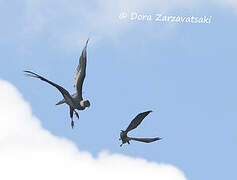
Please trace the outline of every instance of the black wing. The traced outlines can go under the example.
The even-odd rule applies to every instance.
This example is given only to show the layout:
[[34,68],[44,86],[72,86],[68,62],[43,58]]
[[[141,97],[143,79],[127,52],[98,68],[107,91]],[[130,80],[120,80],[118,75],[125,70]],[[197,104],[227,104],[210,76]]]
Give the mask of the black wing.
[[39,75],[33,72],[29,71],[24,71],[26,74],[27,75],[31,77],[37,78],[41,79],[41,80],[46,82],[57,88],[61,93],[65,99],[72,100],[71,96],[67,90],[60,86],[54,83]]
[[127,126],[126,132],[128,132],[136,128],[142,121],[150,112],[153,112],[151,111],[147,111],[142,113],[141,113],[136,116],[131,122],[128,127]]
[[79,65],[77,67],[74,77],[74,87],[78,94],[80,98],[81,100],[82,98],[82,88],[83,84],[86,74],[87,55],[87,46],[89,39],[88,39],[79,59]]
[[129,138],[132,140],[138,141],[142,142],[149,143],[159,140],[163,139],[158,137],[157,137],[155,138]]

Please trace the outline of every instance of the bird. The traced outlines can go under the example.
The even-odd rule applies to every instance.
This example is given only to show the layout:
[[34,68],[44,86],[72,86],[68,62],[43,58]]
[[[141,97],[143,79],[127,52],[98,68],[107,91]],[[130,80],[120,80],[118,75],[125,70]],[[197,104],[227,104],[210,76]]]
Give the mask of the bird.
[[79,116],[76,110],[83,110],[86,108],[90,107],[90,101],[88,100],[83,100],[82,94],[82,90],[83,84],[86,74],[87,54],[87,46],[89,39],[86,42],[86,44],[81,54],[79,59],[79,63],[76,69],[76,71],[74,77],[74,87],[76,91],[74,94],[70,95],[70,94],[66,89],[59,85],[47,79],[42,76],[35,73],[31,71],[26,70],[24,71],[25,75],[32,77],[37,78],[48,83],[58,89],[62,95],[64,99],[55,104],[58,105],[65,103],[69,106],[70,112],[71,124],[72,130],[74,126],[73,115],[74,112],[76,116],[79,120]]
[[122,144],[119,146],[122,147],[122,145],[126,143],[130,144],[131,139],[132,140],[146,143],[149,143],[159,140],[163,139],[159,137],[151,138],[139,138],[129,137],[128,138],[127,133],[130,131],[138,127],[143,120],[148,114],[152,112],[151,110],[149,111],[143,112],[138,114],[130,123],[126,130],[121,130],[120,135],[119,141],[120,140],[122,140]]

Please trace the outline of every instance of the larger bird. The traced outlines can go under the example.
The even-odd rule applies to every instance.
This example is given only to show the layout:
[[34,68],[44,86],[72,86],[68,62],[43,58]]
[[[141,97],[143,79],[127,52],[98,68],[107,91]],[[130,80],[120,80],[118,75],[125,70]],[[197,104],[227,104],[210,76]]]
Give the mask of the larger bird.
[[122,140],[122,145],[121,143],[120,148],[123,144],[127,143],[130,144],[130,142],[128,141],[132,140],[148,143],[153,142],[159,140],[160,140],[162,139],[158,137],[152,138],[137,138],[129,137],[128,138],[127,133],[130,131],[138,127],[138,126],[148,114],[152,112],[153,111],[145,111],[147,112],[140,113],[133,119],[125,131],[123,130],[121,130],[120,137],[119,141],[120,140]]
[[72,129],[74,126],[73,115],[73,111],[79,120],[79,116],[78,113],[74,110],[84,110],[85,108],[90,106],[90,104],[89,100],[83,100],[82,93],[82,88],[83,84],[86,74],[87,54],[87,49],[88,39],[79,59],[79,64],[76,70],[74,77],[74,87],[76,91],[77,92],[71,95],[70,95],[68,91],[64,88],[35,73],[30,71],[23,71],[27,74],[26,75],[36,78],[40,78],[39,79],[48,83],[58,89],[64,98],[64,99],[60,101],[55,105],[59,105],[65,103],[69,106],[70,111],[71,125]]

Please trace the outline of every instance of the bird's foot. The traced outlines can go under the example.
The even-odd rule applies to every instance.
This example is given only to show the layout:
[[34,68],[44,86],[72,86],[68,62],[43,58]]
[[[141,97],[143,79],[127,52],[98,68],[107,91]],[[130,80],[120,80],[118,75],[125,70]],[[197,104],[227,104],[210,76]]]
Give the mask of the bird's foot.
[[120,146],[121,148],[123,144],[120,144]]
[[77,112],[75,111],[74,111],[77,118],[78,120],[79,118],[79,116]]
[[72,130],[74,127],[74,121],[72,119],[71,124]]

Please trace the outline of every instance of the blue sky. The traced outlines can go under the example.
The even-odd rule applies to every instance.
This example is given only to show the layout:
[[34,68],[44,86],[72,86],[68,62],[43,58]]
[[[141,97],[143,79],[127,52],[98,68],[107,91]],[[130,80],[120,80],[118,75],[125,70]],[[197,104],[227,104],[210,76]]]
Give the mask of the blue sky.
[[[234,0],[231,5],[220,1],[206,4],[202,1],[195,1],[184,6],[185,2],[170,5],[152,2],[138,5],[127,4],[122,1],[119,7],[113,10],[114,6],[107,1],[89,4],[84,1],[78,2],[72,1],[67,4],[60,1],[59,5],[45,1],[30,3],[25,0],[23,4],[0,1],[1,43],[0,78],[8,81],[17,87],[23,96],[30,104],[34,115],[40,119],[43,127],[56,136],[68,138],[75,143],[79,149],[90,152],[95,156],[104,149],[112,153],[118,153],[133,157],[140,157],[154,162],[171,164],[182,170],[187,178],[192,180],[209,179],[236,179],[237,121],[237,86],[235,82],[237,61],[236,60],[237,5]],[[92,106],[83,112],[79,112],[80,120],[76,120],[75,129],[71,131],[69,110],[66,105],[54,106],[62,97],[56,89],[43,82],[25,77],[21,71],[26,70],[32,70],[61,85],[73,93],[73,77],[81,51],[89,36],[87,74],[84,84],[84,98],[90,100]],[[212,24],[195,24],[185,23],[181,24],[149,22],[132,22],[128,20],[119,20],[118,15],[124,8],[127,12],[136,11],[143,13],[160,12],[179,16],[212,16]],[[130,121],[141,111],[154,110],[145,120],[142,125],[130,134],[139,137],[159,136],[165,138],[161,141],[150,144],[145,144],[133,142],[120,149],[119,144],[119,131],[126,128]]]

